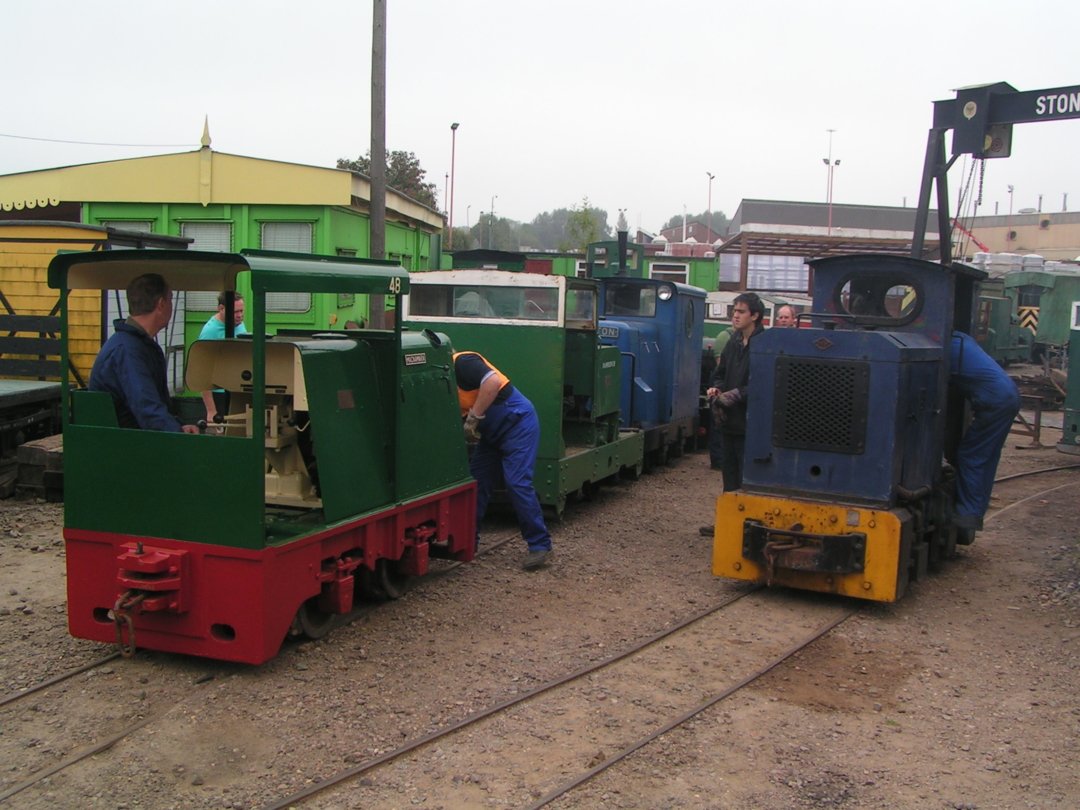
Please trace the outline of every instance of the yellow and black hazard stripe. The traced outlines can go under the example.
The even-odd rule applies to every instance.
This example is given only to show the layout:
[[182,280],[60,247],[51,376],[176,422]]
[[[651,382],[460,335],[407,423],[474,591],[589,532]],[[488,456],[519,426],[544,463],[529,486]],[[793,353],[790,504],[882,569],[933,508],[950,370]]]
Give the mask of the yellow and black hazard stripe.
[[1017,311],[1020,326],[1028,329],[1033,333],[1037,333],[1040,307],[1020,306]]

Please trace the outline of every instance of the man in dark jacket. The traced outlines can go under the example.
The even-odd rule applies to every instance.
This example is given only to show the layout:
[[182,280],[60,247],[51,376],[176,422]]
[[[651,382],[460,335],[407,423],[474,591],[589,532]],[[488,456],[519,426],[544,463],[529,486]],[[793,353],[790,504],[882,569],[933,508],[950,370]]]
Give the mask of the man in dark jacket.
[[714,419],[719,419],[722,436],[722,462],[723,490],[727,492],[740,488],[745,443],[747,400],[750,364],[749,341],[762,331],[761,321],[764,315],[764,304],[756,293],[742,293],[733,300],[732,325],[734,333],[723,349],[707,393],[709,400],[719,407],[712,408]]
[[173,310],[171,292],[164,278],[157,274],[145,274],[132,280],[127,289],[129,316],[125,321],[115,321],[115,331],[99,352],[92,369],[89,390],[108,392],[113,398],[119,427],[191,433],[199,432],[194,425],[183,426],[171,412],[164,353],[154,338],[169,322]]

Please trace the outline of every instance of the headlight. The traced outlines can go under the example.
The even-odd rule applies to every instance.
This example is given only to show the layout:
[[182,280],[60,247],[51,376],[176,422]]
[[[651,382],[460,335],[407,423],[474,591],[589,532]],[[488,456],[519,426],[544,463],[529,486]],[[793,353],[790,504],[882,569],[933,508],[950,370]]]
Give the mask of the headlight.
[[660,300],[665,301],[670,300],[674,294],[674,288],[668,285],[661,285],[658,290],[658,296]]

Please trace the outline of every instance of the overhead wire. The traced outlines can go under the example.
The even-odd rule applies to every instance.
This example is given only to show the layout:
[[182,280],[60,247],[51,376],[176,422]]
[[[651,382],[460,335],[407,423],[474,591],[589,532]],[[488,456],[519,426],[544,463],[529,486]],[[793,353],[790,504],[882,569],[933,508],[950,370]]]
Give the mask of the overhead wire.
[[84,141],[26,136],[7,133],[0,133],[0,137],[14,139],[51,143],[113,147],[144,148],[173,148],[192,147],[198,145],[192,143],[170,144],[140,144]]

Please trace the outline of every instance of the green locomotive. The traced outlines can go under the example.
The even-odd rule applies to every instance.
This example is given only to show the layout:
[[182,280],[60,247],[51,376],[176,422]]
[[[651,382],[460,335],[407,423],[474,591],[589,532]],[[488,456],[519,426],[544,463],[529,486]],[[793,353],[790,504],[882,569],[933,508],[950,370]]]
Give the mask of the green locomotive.
[[397,593],[402,575],[424,574],[432,557],[469,561],[475,550],[475,482],[469,477],[448,339],[429,331],[406,333],[400,328],[326,333],[299,331],[266,336],[266,297],[274,293],[382,294],[400,302],[409,289],[409,273],[394,263],[251,251],[240,254],[136,250],[60,255],[49,265],[49,286],[59,289],[66,336],[72,290],[122,290],[138,274],[160,273],[173,290],[234,291],[239,273],[248,274],[253,338],[195,342],[189,353],[186,384],[193,390],[219,388],[230,392],[227,414],[203,436],[119,428],[110,394],[76,389],[64,381],[65,540],[67,552],[69,629],[74,636],[147,648],[257,664],[274,656],[288,632],[321,637],[363,592]]
[[598,282],[592,279],[481,269],[414,273],[404,316],[409,328],[437,330],[448,334],[457,350],[477,351],[493,362],[535,405],[542,433],[533,482],[542,505],[560,514],[568,498],[579,493],[588,494],[597,484],[624,471],[635,477],[643,468],[644,437],[640,430],[620,429],[620,397],[623,368],[619,347],[601,345],[598,336]]

